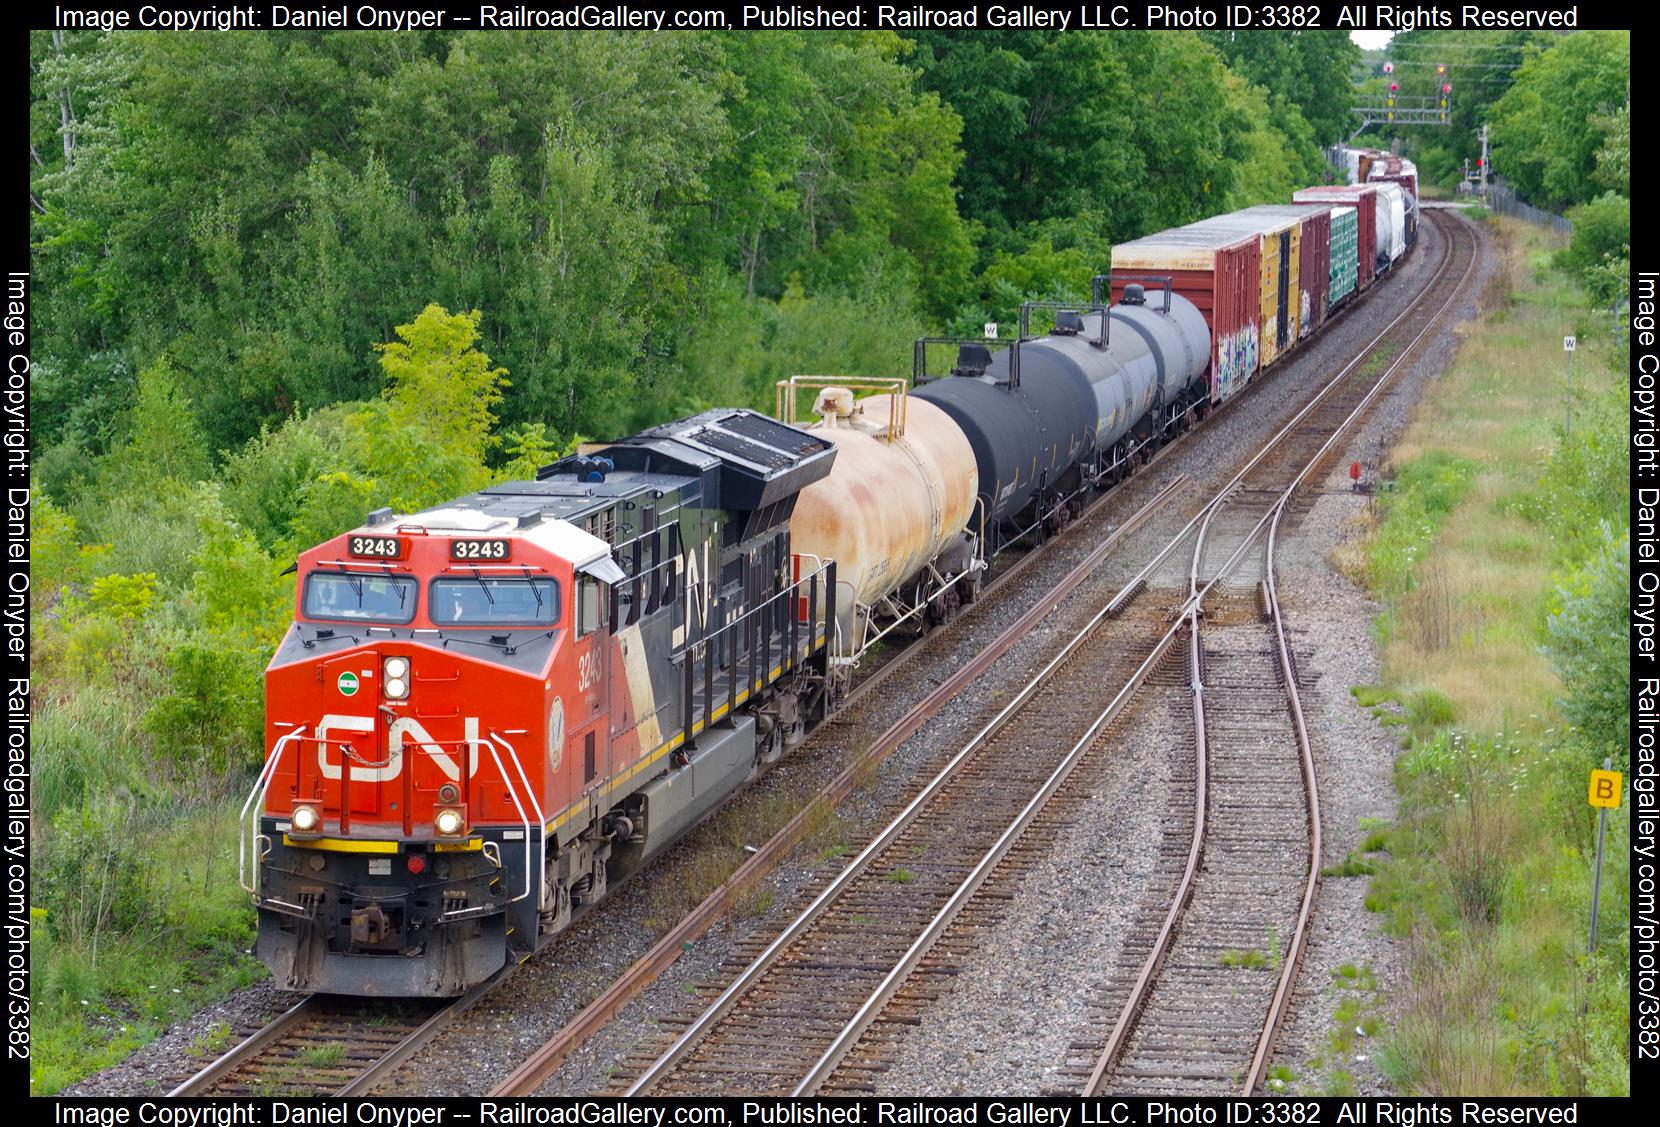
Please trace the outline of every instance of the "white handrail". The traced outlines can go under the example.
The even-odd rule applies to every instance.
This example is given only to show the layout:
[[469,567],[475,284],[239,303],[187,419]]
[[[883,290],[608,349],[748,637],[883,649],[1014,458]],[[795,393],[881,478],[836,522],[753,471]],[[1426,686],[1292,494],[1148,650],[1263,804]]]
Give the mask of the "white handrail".
[[[258,814],[256,810],[254,825],[255,834],[250,835],[246,826],[249,810],[258,798],[261,806],[286,744],[300,738],[307,729],[303,724],[277,741],[239,814],[238,869],[239,882],[245,891],[257,897],[260,853],[257,847]],[[250,845],[255,846],[252,850],[252,879],[248,877]]]
[[[524,826],[525,832],[525,890],[507,902],[516,903],[529,895],[531,889],[530,844],[531,824],[511,779],[505,770],[495,747],[497,743],[507,750],[516,767],[525,786],[532,808],[536,814],[535,832],[540,838],[541,866],[537,876],[539,885],[546,868],[546,837],[542,811],[520,763],[516,751],[508,741],[492,730],[488,735],[492,757]],[[542,905],[542,897],[538,894],[538,910]]]

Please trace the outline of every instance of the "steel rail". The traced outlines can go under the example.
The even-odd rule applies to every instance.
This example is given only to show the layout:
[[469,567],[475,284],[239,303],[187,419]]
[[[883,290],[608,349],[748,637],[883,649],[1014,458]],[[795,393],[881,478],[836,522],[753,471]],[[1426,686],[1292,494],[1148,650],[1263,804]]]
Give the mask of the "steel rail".
[[[912,800],[843,868],[823,891],[788,925],[635,1081],[624,1095],[641,1095],[666,1076],[774,963],[787,947],[800,937],[835,899],[904,831],[980,748],[1003,728],[1114,611],[1112,604],[1104,605],[1034,677],[948,761]],[[1151,565],[1138,573],[1124,591],[1143,583]],[[1017,637],[1011,628],[1009,645]]]
[[[170,1098],[207,1095],[221,1083],[277,1046],[285,1036],[313,1021],[327,1019],[328,995],[309,995],[223,1054],[190,1078],[167,1093]],[[516,964],[504,969],[439,1009],[380,1057],[370,1062],[345,1084],[317,1094],[340,1097],[366,1094],[449,1022],[469,1009],[509,977],[517,968]]]
[[[858,771],[883,758],[1080,584],[1118,543],[1165,505],[1188,479],[1179,474],[1120,526],[1019,622],[887,731],[855,764],[849,766],[764,847],[739,869],[554,1039],[521,1065],[503,1084],[529,1084],[529,1092],[561,1063],[565,1055],[644,988],[684,950],[684,944],[701,935],[758,879],[804,836],[816,811],[846,796]],[[169,1092],[170,1097],[201,1095],[265,1052],[291,1030],[317,1016],[324,1003],[317,994],[301,1000]],[[522,964],[512,964],[434,1013],[405,1039],[332,1094],[338,1097],[364,1095],[452,1022],[517,971]],[[859,702],[905,661],[888,661],[863,680],[843,704],[843,710]],[[992,594],[1041,556],[1031,552],[998,575],[982,594]],[[1085,513],[1088,517],[1111,498],[1099,498]]]
[[[896,818],[766,947],[635,1081],[625,1095],[644,1095],[673,1069],[845,889],[902,832],[971,755],[1024,705],[1106,617],[1116,613],[1140,590],[1155,567],[1180,545],[1196,523],[1203,529],[1247,474],[1266,458],[1315,409],[1364,358],[1373,346],[1423,303],[1417,300],[1398,316],[1258,451],[1206,505],[1016,696],[956,754]],[[989,853],[835,1040],[796,1092],[814,1091],[858,1037],[956,913],[996,860]],[[1261,519],[1216,577],[1190,598],[1154,650],[1161,656],[1187,617],[1195,619],[1204,597],[1244,555],[1272,518],[1272,510]],[[1034,799],[990,852],[1000,857],[1043,802]],[[1114,699],[1118,708],[1145,675],[1144,666]],[[1080,749],[1074,748],[1059,770],[1069,773]],[[1052,778],[1038,798],[1046,798],[1063,781]],[[1369,404],[1384,386],[1381,378],[1362,401]],[[1317,460],[1335,441],[1335,432],[1316,456]]]
[[[698,937],[729,910],[743,892],[759,880],[807,835],[816,819],[851,793],[856,778],[890,754],[1035,626],[1087,578],[1116,547],[1173,499],[1188,478],[1179,474],[1142,507],[1118,526],[1056,586],[973,658],[900,717],[735,872],[561,1030],[492,1089],[491,1097],[531,1095],[560,1065],[566,1057],[651,984]],[[1038,558],[1036,553],[1023,558],[997,580],[1004,583],[1028,561]]]
[[203,1095],[219,1081],[262,1053],[266,1048],[290,1030],[310,1019],[320,1004],[315,994],[303,999],[237,1045],[233,1046],[190,1078],[169,1092],[168,1097],[182,1097]]
[[[502,1095],[531,1091],[558,1067],[566,1055],[641,991],[684,950],[685,943],[703,933],[747,889],[804,836],[811,817],[850,792],[853,775],[897,746],[1082,582],[1116,544],[1167,503],[1187,478],[1180,474],[1152,500],[1117,529],[1055,589],[1000,638],[886,731],[859,760],[839,775],[762,850],[748,859],[729,879],[551,1041],[523,1063],[491,1093]],[[429,1017],[413,1034],[333,1094],[343,1096],[363,1093],[408,1059],[424,1044],[517,969],[508,968]],[[316,1003],[316,997],[305,999],[170,1093],[183,1096],[204,1090],[290,1030]],[[1135,594],[1134,589],[1200,519],[1198,515],[1110,606],[1114,614]],[[903,660],[887,662],[855,690],[844,706],[860,700]],[[1360,360],[1358,356],[1269,442],[1276,443]],[[985,594],[996,591],[1044,553],[1031,552],[993,580]],[[1266,447],[1223,489],[1230,490],[1265,456]],[[1171,441],[1155,453],[1142,472],[1161,461],[1177,444]],[[1113,498],[1110,492],[1084,511],[1085,520]],[[1367,346],[1368,350],[1400,321],[1398,317]],[[1064,539],[1084,522],[1079,519],[1060,535]]]
[[[1189,622],[1195,622],[1205,599],[1248,552],[1270,517],[1267,513],[1219,570],[1202,588],[1191,579],[1192,592],[1144,661],[1117,691],[1112,700],[959,887],[811,1069],[792,1095],[812,1095],[857,1041],[997,864],[1051,799],[1081,759],[1155,669]],[[1064,651],[1038,674],[993,723],[1031,696],[1094,630],[1121,605],[1122,591],[1076,636]],[[1204,537],[1213,516],[1223,508],[1232,492],[1232,482],[1206,504],[1196,544],[1195,559],[1203,550]],[[1162,552],[1125,587],[1125,591],[1138,590],[1158,560],[1168,553]],[[1177,534],[1177,542],[1185,540],[1194,521]],[[782,935],[773,947],[785,945]],[[878,852],[876,842],[866,852]],[[637,1094],[640,1081],[628,1094]],[[756,962],[767,957],[771,947]]]
[[[1321,883],[1321,863],[1323,856],[1323,834],[1317,768],[1296,677],[1294,658],[1287,637],[1278,597],[1274,565],[1278,529],[1289,499],[1277,506],[1275,520],[1269,531],[1265,576],[1278,656],[1288,689],[1294,723],[1298,736],[1300,766],[1309,800],[1310,860],[1297,926],[1288,951],[1264,1027],[1243,1086],[1243,1095],[1253,1095],[1263,1088],[1275,1041],[1285,1019],[1307,942],[1308,932]],[[1474,236],[1455,219],[1452,228],[1471,240],[1471,256],[1454,294],[1462,293],[1480,259]],[[1425,334],[1421,333],[1404,351],[1396,363],[1400,365]],[[1434,320],[1445,315],[1444,308]]]
[[[1199,767],[1194,840],[1185,871],[1153,947],[1142,967],[1082,1093],[1087,1096],[1100,1095],[1147,1001],[1182,915],[1193,894],[1202,847],[1205,804],[1204,768],[1207,751],[1203,730],[1202,689],[1198,677],[1197,628],[1194,632],[1195,705]],[[1310,875],[1306,884],[1296,930],[1254,1057],[1244,1094],[1252,1094],[1271,1058],[1272,1043],[1283,1020],[1303,952],[1318,886],[1320,854],[1311,846],[1319,835],[1317,779],[1295,684],[1295,676],[1278,613],[1276,588],[1273,595],[1276,630],[1297,723],[1306,792],[1313,796],[1315,826],[1311,834]],[[1297,489],[1313,473],[1336,443],[1372,405],[1411,358],[1415,349],[1439,323],[1462,292],[1479,259],[1472,247],[1471,259],[1448,297],[1375,382],[1372,388],[1336,427],[1246,537],[1211,585],[1227,574],[1266,527],[1272,534]],[[1439,275],[1454,259],[1452,230],[1461,231],[1461,220],[1446,220],[1449,236],[1435,274]],[[1432,293],[1428,290],[1389,325],[1385,333],[1429,301]],[[1337,378],[1354,366],[1385,335],[1380,333]],[[1200,596],[1183,609],[1196,624]],[[1272,577],[1271,557],[1266,572]]]

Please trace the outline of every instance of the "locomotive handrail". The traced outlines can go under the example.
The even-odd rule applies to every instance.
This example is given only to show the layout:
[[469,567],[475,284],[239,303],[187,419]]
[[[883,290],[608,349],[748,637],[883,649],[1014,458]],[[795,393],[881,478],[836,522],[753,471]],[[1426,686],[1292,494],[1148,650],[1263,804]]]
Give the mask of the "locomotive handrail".
[[[257,897],[258,882],[261,853],[258,847],[258,815],[254,818],[252,835],[247,830],[248,814],[257,797],[261,808],[285,746],[301,738],[307,729],[302,725],[279,739],[275,744],[240,811],[238,822],[238,881],[245,891]],[[251,884],[249,874],[249,856],[252,852]]]
[[493,729],[488,733],[489,745],[493,760],[520,817],[526,834],[524,852],[525,886],[523,892],[507,901],[508,904],[516,903],[530,894],[531,887],[530,852],[531,823],[511,779],[503,766],[494,746],[498,743],[507,750],[524,784],[532,808],[536,814],[536,829],[540,850],[540,866],[538,870],[538,910],[544,906],[540,886],[545,885],[546,861],[546,831],[542,811],[515,749],[507,740]]
[[[843,640],[839,620],[833,612],[834,601],[830,592],[830,579],[828,574],[833,568],[833,561],[827,561],[821,556],[815,553],[792,552],[791,555],[804,561],[813,560],[813,569],[808,576],[826,575],[825,628],[826,641],[832,643],[831,648],[832,657],[839,652]],[[846,587],[851,591],[851,583],[837,580],[836,587]]]
[[[716,722],[715,672],[723,641],[728,645],[753,623],[758,624],[746,635],[749,645],[745,692],[754,693],[758,672],[764,681],[770,674],[770,667],[756,668],[756,661],[764,652],[770,664],[772,644],[782,632],[781,673],[795,670],[822,638],[828,647],[835,619],[835,564],[833,560],[796,579],[781,590],[695,638],[688,638],[681,649],[670,654],[671,665],[679,665],[685,703],[681,729],[684,748],[693,748],[696,729],[697,657],[702,654],[703,713],[702,730],[706,731]],[[727,687],[726,707],[729,715],[737,706],[739,656],[735,647],[726,652],[726,673],[721,676]],[[797,626],[803,621],[793,601],[805,597],[809,600],[805,648],[799,638]],[[769,625],[781,601],[790,609],[786,624],[782,628]]]
[[[507,740],[492,730],[487,739],[423,740],[415,745],[430,756],[429,745],[444,747],[466,747],[470,752],[482,743],[489,748],[493,760],[517,812],[526,836],[525,868],[526,878],[525,891],[508,902],[515,903],[528,895],[530,888],[530,839],[533,832],[540,834],[540,850],[543,869],[546,863],[546,839],[542,810],[515,750]],[[292,742],[311,742],[327,746],[331,741],[322,737],[304,735],[307,729],[303,726],[281,737],[274,747],[239,814],[239,882],[245,891],[257,897],[261,851],[258,847],[258,811],[255,816],[252,834],[248,826],[248,814],[258,798],[260,811],[285,746]],[[536,818],[534,831],[518,790],[502,763],[495,746],[498,741],[509,752]],[[351,770],[351,764],[342,760],[342,774]],[[464,762],[461,769],[468,770],[472,763]],[[448,919],[458,913],[446,913],[443,918]]]

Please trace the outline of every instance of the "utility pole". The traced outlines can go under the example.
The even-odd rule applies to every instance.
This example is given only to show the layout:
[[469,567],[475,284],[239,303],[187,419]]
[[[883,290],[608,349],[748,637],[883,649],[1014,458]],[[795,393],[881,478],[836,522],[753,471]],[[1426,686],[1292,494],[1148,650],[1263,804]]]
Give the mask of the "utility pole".
[[1484,123],[1481,129],[1480,137],[1482,149],[1478,167],[1480,180],[1479,185],[1479,195],[1485,202],[1488,192],[1488,177],[1490,169],[1488,125]]

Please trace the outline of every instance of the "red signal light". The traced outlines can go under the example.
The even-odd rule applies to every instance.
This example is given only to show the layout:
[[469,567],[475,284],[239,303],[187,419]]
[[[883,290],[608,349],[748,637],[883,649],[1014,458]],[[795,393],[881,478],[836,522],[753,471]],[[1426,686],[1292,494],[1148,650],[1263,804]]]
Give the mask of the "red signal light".
[[408,870],[411,874],[418,875],[425,871],[426,864],[424,858],[421,854],[411,853],[407,859],[407,864]]
[[1394,93],[1398,92],[1399,87],[1397,83],[1390,83],[1390,92]]
[[1444,84],[1442,88],[1443,94],[1450,94],[1452,88],[1451,84]]
[[1394,69],[1394,64],[1391,62],[1385,62],[1383,65],[1383,72],[1386,74],[1392,74]]

